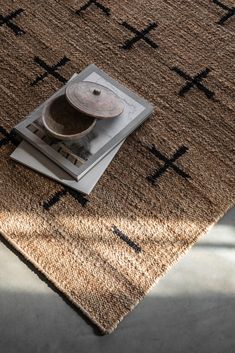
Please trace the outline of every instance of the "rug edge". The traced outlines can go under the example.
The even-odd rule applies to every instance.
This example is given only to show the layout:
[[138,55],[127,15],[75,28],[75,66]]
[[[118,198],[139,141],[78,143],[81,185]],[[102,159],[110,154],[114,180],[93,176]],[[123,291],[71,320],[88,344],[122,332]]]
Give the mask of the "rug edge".
[[[60,295],[62,299],[69,300],[72,304],[73,305],[80,310],[82,314],[86,316],[100,331],[101,334],[108,334],[112,332],[116,327],[116,326],[110,329],[105,328],[93,318],[90,315],[85,309],[68,294],[65,291],[59,284],[56,280],[52,279],[50,275],[44,270],[42,268],[39,264],[35,261],[22,249],[1,230],[1,227],[0,229],[0,238],[2,237],[5,241],[7,243],[13,248],[16,250],[16,255],[22,255],[25,260],[24,262],[30,270],[36,274],[40,279],[41,280],[48,285],[51,284],[51,288],[53,291],[53,287],[58,290],[58,294]],[[33,269],[29,267],[32,265]],[[22,257],[20,260],[23,261]]]
[[115,323],[114,325],[109,328],[103,327],[100,323],[90,316],[90,314],[77,302],[68,294],[67,294],[57,282],[48,275],[46,271],[43,270],[41,266],[28,255],[12,240],[0,229],[0,236],[17,251],[17,253],[22,255],[26,261],[24,262],[31,271],[33,270],[29,266],[30,263],[35,270],[35,273],[39,276],[40,274],[44,277],[39,279],[43,280],[46,284],[46,281],[51,284],[58,290],[61,297],[68,300],[77,308],[81,311],[81,313],[93,323],[100,331],[100,333],[104,335],[111,334],[117,327],[124,318],[135,309],[135,308],[145,297],[152,289],[171,269],[184,255],[186,255],[197,242],[199,239],[206,235],[215,224],[231,209],[235,206],[234,200],[233,203],[227,207],[227,209],[221,214],[206,228],[200,234],[190,245],[182,249],[182,251],[177,258],[174,259],[172,263],[168,265],[158,278],[154,281],[146,291],[143,296],[136,301],[125,314],[120,317]]

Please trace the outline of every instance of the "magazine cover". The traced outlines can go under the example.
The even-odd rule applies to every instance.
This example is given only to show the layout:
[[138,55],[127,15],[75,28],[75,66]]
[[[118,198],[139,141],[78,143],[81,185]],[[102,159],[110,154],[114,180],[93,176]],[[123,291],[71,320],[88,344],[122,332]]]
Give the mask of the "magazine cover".
[[42,112],[44,105],[65,92],[66,85],[58,91],[15,127],[16,132],[33,145],[77,180],[81,178],[97,163],[108,153],[132,132],[152,113],[153,107],[150,103],[129,90],[116,81],[92,64],[71,80],[75,81],[86,81],[100,84],[112,90],[124,102],[124,110],[119,116],[106,120],[98,120],[92,130],[85,136],[75,142],[60,141],[50,136],[42,123]]

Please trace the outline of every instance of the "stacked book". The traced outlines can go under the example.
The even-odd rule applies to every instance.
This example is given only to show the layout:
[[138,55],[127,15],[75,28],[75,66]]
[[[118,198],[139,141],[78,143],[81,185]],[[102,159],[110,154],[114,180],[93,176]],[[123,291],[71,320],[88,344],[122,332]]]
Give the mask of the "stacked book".
[[[34,170],[63,184],[85,194],[89,194],[92,190],[120,148],[126,138],[130,134],[145,120],[151,115],[153,108],[151,104],[116,81],[92,64],[79,73],[72,76],[68,83],[37,108],[14,128],[15,131],[22,141],[11,155],[11,158]],[[107,88],[116,94],[123,103],[124,108],[121,114],[111,119],[97,120],[95,125],[89,133],[75,141],[66,141],[58,139],[51,135],[42,123],[42,114],[44,107],[56,98],[66,92],[66,86],[72,82],[82,82],[95,83]]]

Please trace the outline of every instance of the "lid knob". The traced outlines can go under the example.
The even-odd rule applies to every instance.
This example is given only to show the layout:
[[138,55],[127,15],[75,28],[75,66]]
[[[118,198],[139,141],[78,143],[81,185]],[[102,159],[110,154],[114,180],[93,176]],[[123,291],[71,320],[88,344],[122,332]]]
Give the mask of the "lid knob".
[[94,89],[93,92],[94,95],[100,95],[101,93],[101,91],[97,89]]

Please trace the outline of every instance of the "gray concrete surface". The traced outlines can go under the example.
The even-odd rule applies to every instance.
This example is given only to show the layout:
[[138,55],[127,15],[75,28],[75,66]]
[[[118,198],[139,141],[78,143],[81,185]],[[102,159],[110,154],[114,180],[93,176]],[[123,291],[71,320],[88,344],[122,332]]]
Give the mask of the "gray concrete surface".
[[0,242],[0,353],[26,353],[30,352],[61,353],[87,352],[92,353],[106,352],[165,353],[235,353],[235,208],[227,213],[223,219],[182,258],[153,289],[129,316],[122,322],[114,333],[108,336],[99,336],[92,326],[78,313],[72,308],[54,291],[23,263],[4,243]]

